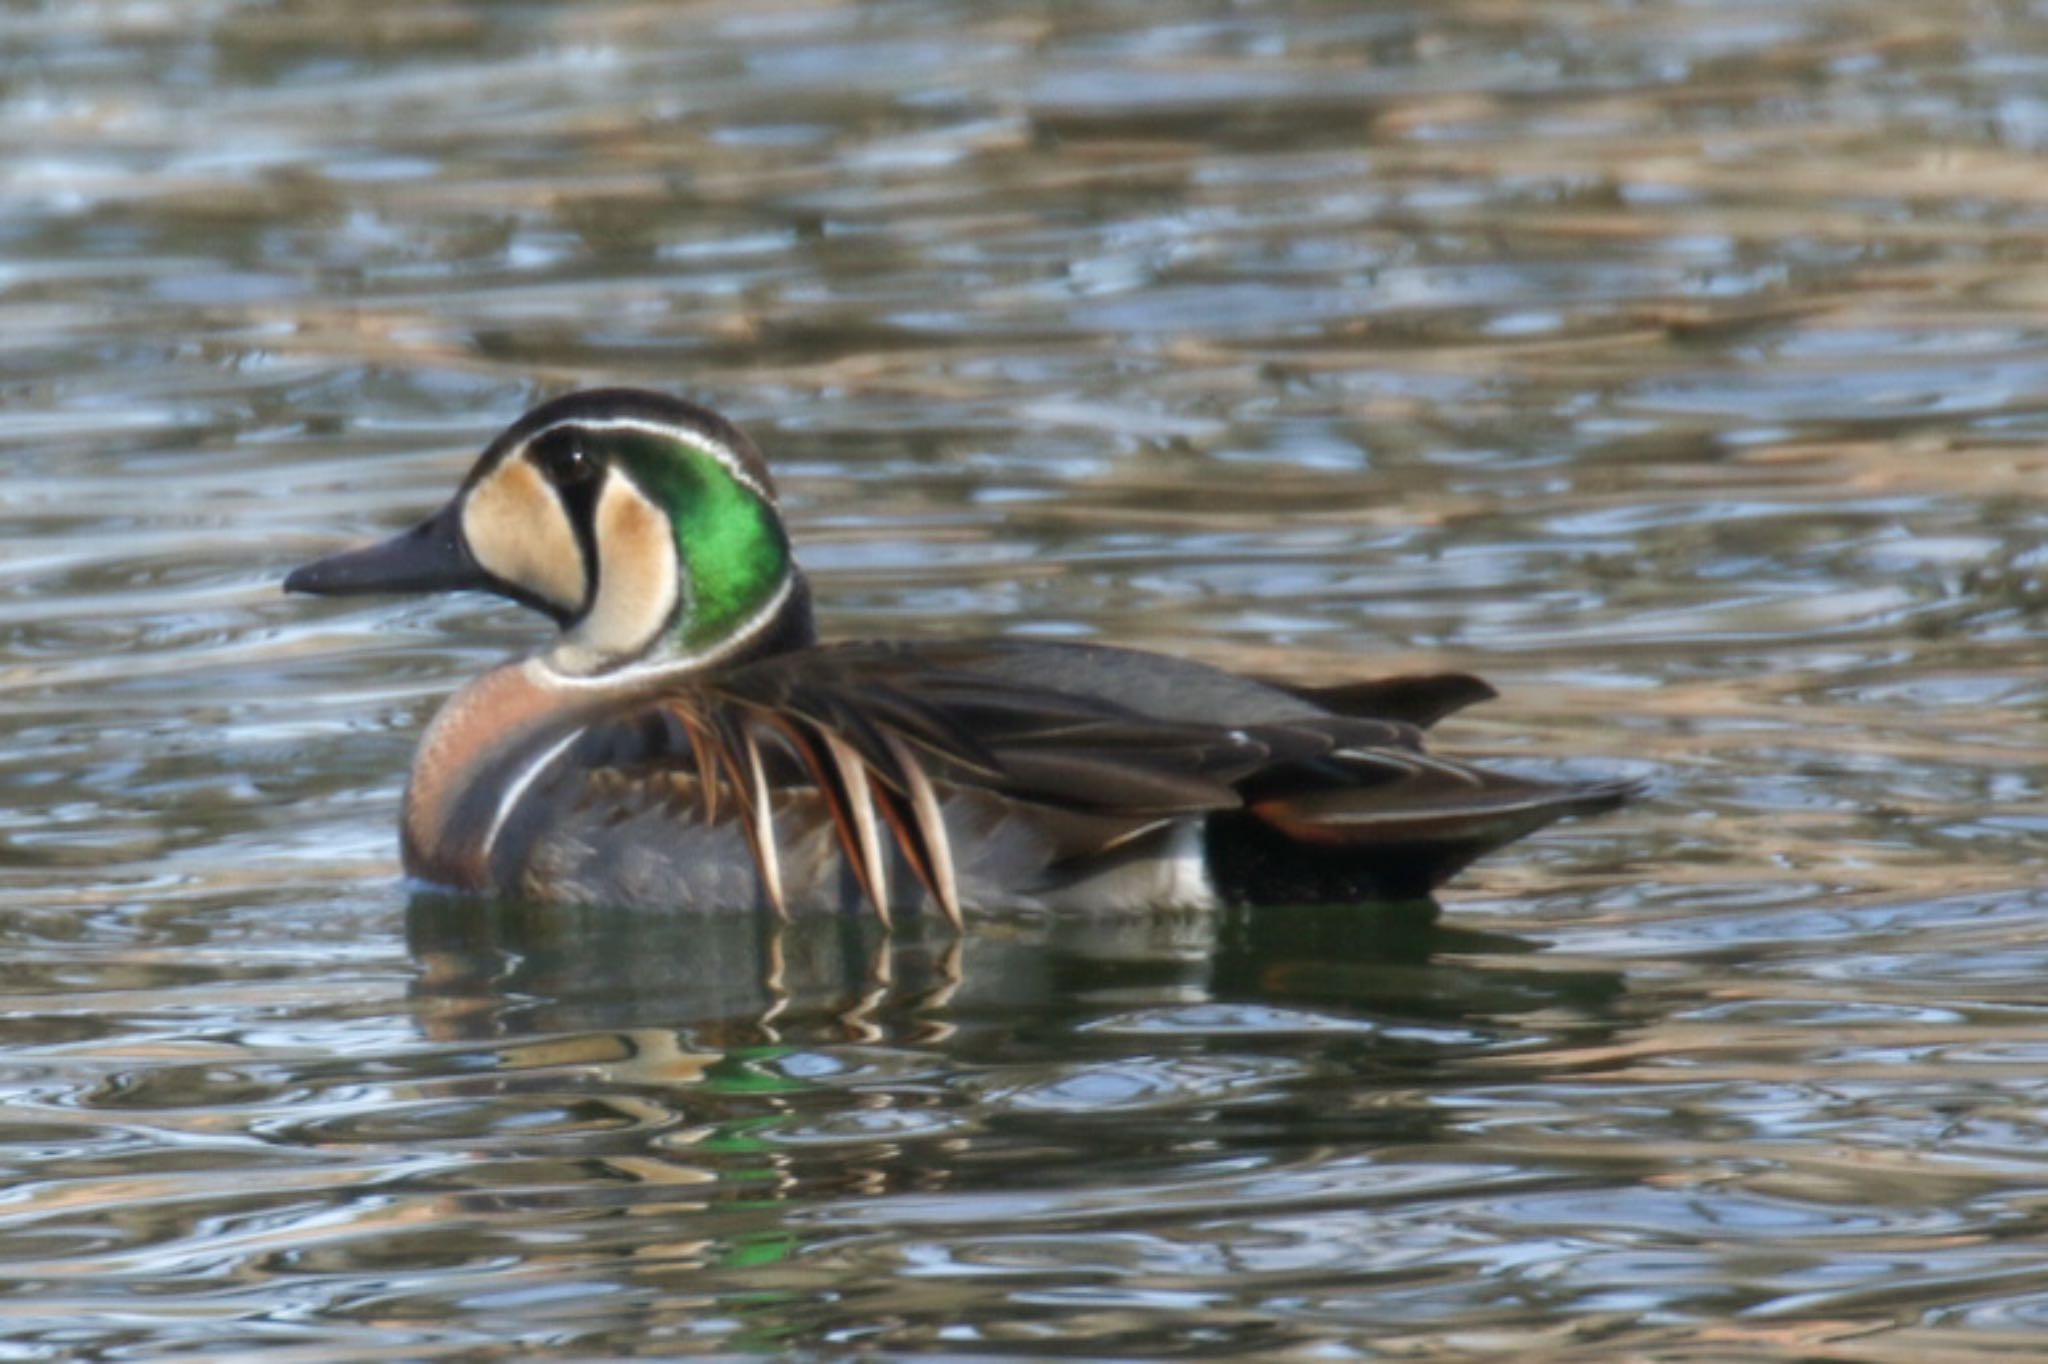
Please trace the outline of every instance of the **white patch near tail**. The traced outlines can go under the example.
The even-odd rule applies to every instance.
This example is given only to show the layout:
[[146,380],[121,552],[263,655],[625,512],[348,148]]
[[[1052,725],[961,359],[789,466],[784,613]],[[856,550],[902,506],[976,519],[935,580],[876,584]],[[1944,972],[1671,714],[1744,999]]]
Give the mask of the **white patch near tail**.
[[1048,909],[1123,912],[1168,908],[1218,909],[1222,903],[1208,868],[1205,850],[1205,825],[1201,819],[1178,820],[1160,837],[1158,847],[1060,888],[1057,892],[1042,897],[1041,903]]

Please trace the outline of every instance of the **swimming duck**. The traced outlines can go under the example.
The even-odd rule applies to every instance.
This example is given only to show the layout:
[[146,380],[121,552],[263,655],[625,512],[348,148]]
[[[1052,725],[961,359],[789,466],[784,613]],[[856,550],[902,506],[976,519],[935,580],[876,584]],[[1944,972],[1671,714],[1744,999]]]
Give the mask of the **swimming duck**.
[[708,409],[656,392],[600,388],[536,406],[489,443],[448,505],[408,532],[298,568],[284,590],[327,595],[472,590],[496,593],[550,617],[560,632],[545,649],[487,672],[451,697],[422,735],[402,806],[402,854],[409,874],[442,887],[545,901],[649,906],[762,907],[779,914],[863,907],[884,917],[931,907],[958,926],[966,909],[1028,906],[1093,909],[1406,899],[1425,895],[1474,858],[1560,817],[1611,809],[1631,792],[1628,782],[1557,784],[1508,775],[1425,753],[1421,732],[1442,716],[1495,693],[1478,679],[1452,673],[1318,688],[1240,676],[1190,661],[1123,648],[1017,639],[821,644],[764,459],[741,430]]

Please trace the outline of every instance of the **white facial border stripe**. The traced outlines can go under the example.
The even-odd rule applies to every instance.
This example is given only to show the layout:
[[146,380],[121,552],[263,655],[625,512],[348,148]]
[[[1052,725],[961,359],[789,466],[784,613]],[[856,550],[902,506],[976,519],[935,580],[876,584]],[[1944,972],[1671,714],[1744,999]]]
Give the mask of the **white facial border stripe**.
[[675,439],[702,451],[718,461],[732,477],[765,501],[774,502],[773,494],[746,467],[738,452],[699,428],[630,417],[591,418],[567,417],[527,434],[519,452],[522,456],[526,448],[548,434],[558,430],[574,428],[596,432],[629,431]]
[[543,685],[573,690],[633,692],[646,688],[650,683],[668,676],[685,674],[717,663],[743,648],[778,618],[795,590],[798,575],[792,570],[786,572],[775,593],[734,632],[710,647],[693,653],[667,653],[603,673],[581,674],[561,668],[553,661],[554,649],[531,657],[525,665],[533,679]]

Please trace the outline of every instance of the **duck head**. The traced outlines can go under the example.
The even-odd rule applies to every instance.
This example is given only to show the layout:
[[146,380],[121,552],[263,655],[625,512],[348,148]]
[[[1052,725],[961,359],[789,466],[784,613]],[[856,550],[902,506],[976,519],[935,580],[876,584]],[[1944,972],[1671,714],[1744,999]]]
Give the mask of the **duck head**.
[[745,434],[714,412],[666,395],[627,388],[573,393],[530,410],[489,444],[449,504],[416,527],[380,544],[341,553],[298,568],[285,579],[285,591],[329,595],[475,590],[497,593],[550,616],[562,632],[540,661],[564,677],[602,679],[655,667],[667,673],[808,644],[814,638],[807,591],[792,556],[765,462]]

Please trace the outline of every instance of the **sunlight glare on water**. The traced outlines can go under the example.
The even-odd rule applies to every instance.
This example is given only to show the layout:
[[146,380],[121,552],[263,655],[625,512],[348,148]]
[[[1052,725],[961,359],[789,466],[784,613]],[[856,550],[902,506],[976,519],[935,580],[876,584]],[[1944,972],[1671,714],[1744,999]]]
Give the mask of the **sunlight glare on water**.
[[[571,1358],[870,1351],[1141,1356],[1966,1360],[2030,1348],[2048,1321],[2048,995],[2043,609],[2048,602],[2048,212],[2042,18],[2021,3],[1350,3],[659,6],[207,2],[17,6],[0,19],[0,716],[0,1167],[0,1353],[17,1360]],[[1459,878],[1436,925],[1411,907],[982,924],[964,944],[926,928],[577,911],[407,896],[392,829],[413,739],[440,698],[541,628],[497,602],[283,599],[285,570],[438,506],[488,436],[539,397],[592,382],[665,387],[728,411],[771,453],[830,634],[1107,639],[1310,680],[1451,667],[1484,673],[1504,698],[1443,727],[1442,747],[1536,770],[1648,778],[1649,800],[1521,844]]]

